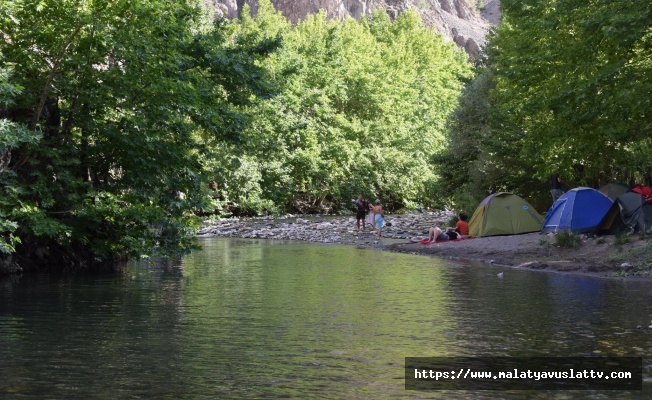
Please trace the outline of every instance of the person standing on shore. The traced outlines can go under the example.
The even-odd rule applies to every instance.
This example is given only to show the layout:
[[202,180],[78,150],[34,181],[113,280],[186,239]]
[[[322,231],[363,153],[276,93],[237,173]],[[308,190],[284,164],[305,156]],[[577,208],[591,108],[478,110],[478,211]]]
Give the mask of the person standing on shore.
[[381,203],[379,199],[375,199],[375,207],[374,205],[373,210],[375,217],[375,224],[377,232],[376,233],[377,238],[379,239],[381,238],[382,230],[385,224],[383,212]]
[[554,172],[551,177],[551,181],[550,192],[552,196],[553,204],[562,196],[564,192],[562,190],[563,185],[563,181],[562,180],[557,172]]
[[362,229],[364,232],[365,226],[365,217],[368,210],[368,203],[364,200],[362,195],[359,195],[357,200],[355,200],[356,214],[356,222],[357,230],[360,231],[361,220],[362,222]]
[[365,225],[367,225],[368,224],[371,228],[369,229],[373,229],[375,225],[375,216],[373,211],[374,205],[369,202],[368,203],[368,214],[366,218],[365,219]]

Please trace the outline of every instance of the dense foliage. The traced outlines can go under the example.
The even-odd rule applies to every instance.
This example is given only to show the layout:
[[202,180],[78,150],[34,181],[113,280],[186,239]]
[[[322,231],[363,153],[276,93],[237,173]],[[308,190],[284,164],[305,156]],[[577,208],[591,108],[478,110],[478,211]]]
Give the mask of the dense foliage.
[[238,108],[247,104],[250,98],[266,89],[255,60],[273,48],[275,44],[230,40],[222,26],[207,23],[202,9],[194,3],[173,0],[10,1],[0,4],[0,27],[3,55],[0,60],[3,116],[1,145],[12,154],[0,176],[3,191],[0,206],[4,251],[14,250],[21,266],[35,268],[52,263],[68,268],[153,253],[153,248],[181,251],[190,247],[191,212],[205,206],[206,190],[202,159],[208,152],[198,137],[203,135],[223,140],[235,140],[244,124]]
[[292,26],[267,0],[260,1],[256,16],[246,7],[239,21],[214,21],[200,0],[40,0],[7,0],[0,4],[0,259],[36,269],[51,263],[70,268],[164,251],[177,252],[191,248],[190,235],[199,215],[346,211],[357,194],[380,199],[390,208],[408,205],[449,206],[469,213],[487,193],[506,189],[524,195],[543,211],[549,204],[547,176],[558,170],[571,186],[650,179],[652,152],[652,4],[644,1],[502,1],[503,22],[489,38],[486,58],[477,63],[474,79],[465,54],[423,25],[415,13],[405,12],[392,22],[382,11],[362,20],[328,21],[322,12]]
[[558,170],[571,186],[593,186],[614,181],[643,183],[646,178],[649,182],[652,154],[652,2],[640,0],[620,2],[603,0],[581,1],[524,1],[502,0],[503,21],[490,39],[486,63],[479,67],[476,82],[468,89],[453,122],[449,153],[457,153],[462,147],[468,163],[453,170],[447,179],[448,193],[454,192],[451,188],[464,186],[483,193],[506,189],[534,198],[543,210],[549,203],[548,176]]
[[11,254],[0,261],[16,260],[25,268],[37,269],[50,264],[69,268],[151,254],[157,249],[176,253],[191,248],[190,234],[199,215],[210,213],[247,213],[344,210],[357,192],[380,198],[391,205],[436,202],[432,189],[437,177],[430,162],[443,145],[446,117],[456,106],[457,96],[470,72],[465,53],[421,25],[415,13],[406,13],[393,22],[382,12],[362,21],[329,21],[320,13],[293,27],[264,0],[253,18],[246,9],[240,21],[213,21],[200,0],[10,0],[0,3],[0,191],[0,251]]
[[[444,142],[446,117],[453,111],[464,80],[470,77],[470,67],[464,52],[423,26],[415,12],[402,13],[393,23],[381,10],[364,20],[327,21],[324,13],[310,16],[293,27],[266,2],[262,2],[255,17],[249,17],[247,9],[235,32],[272,37],[278,35],[283,36],[283,48],[264,62],[279,90],[278,95],[269,101],[259,102],[249,110],[255,117],[244,133],[247,140],[237,160],[227,157],[218,158],[216,179],[222,192],[221,198],[230,200],[233,211],[274,211],[325,212],[350,209],[352,199],[361,193],[368,198],[380,198],[388,206],[413,204],[418,201],[431,205],[439,202],[432,190],[438,176],[432,165],[433,156],[441,150]],[[233,154],[233,149],[219,148],[226,154]]]
[[21,88],[10,81],[12,70],[11,65],[7,64],[0,66],[0,148],[4,150],[0,154],[0,188],[1,192],[0,205],[0,253],[7,254],[15,251],[15,245],[21,241],[14,233],[18,227],[17,222],[9,219],[10,209],[14,204],[9,200],[15,190],[14,181],[11,173],[2,174],[11,161],[12,151],[22,145],[37,143],[41,136],[39,132],[29,130],[25,125],[11,121],[5,117],[8,108],[14,104],[13,99],[20,93]]

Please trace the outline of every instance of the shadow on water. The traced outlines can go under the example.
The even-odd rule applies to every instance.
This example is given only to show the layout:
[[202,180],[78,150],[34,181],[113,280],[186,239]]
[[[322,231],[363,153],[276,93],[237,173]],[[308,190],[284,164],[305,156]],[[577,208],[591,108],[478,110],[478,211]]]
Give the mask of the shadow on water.
[[511,356],[651,356],[652,334],[647,329],[652,313],[652,293],[649,282],[620,281],[506,270],[501,280],[495,267],[359,248],[249,239],[210,239],[202,239],[203,250],[165,266],[134,262],[121,274],[25,277],[0,282],[0,395],[18,398],[293,398],[373,399],[391,398],[480,399],[517,398],[650,398],[648,385],[643,392],[539,391],[524,392],[404,391],[404,357]]

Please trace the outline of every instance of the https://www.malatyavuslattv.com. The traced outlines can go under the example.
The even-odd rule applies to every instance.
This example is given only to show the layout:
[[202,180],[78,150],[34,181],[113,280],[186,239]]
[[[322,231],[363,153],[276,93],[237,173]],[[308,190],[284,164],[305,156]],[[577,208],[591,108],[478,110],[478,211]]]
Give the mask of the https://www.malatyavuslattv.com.
[[476,389],[491,390],[521,389],[574,390],[610,389],[619,390],[640,390],[642,386],[642,359],[635,357],[585,357],[563,358],[548,357],[518,358],[501,357],[495,358],[475,358],[471,357],[451,358],[407,357],[405,367],[405,384],[407,390],[453,390],[457,389],[470,390]]

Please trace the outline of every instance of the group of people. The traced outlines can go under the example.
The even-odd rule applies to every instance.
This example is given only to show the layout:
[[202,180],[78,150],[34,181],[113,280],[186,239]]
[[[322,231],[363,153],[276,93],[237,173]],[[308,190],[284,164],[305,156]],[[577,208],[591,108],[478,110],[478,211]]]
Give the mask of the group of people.
[[[381,203],[379,199],[375,199],[375,205],[364,200],[363,196],[360,194],[354,202],[356,209],[356,222],[357,230],[365,230],[365,225],[369,224],[376,228],[376,238],[380,239],[382,235],[382,230],[385,225],[384,216]],[[468,237],[469,233],[469,226],[467,222],[467,215],[463,213],[458,213],[458,221],[455,227],[449,227],[444,230],[441,229],[438,222],[434,227],[429,229],[429,241],[462,239]]]
[[[366,225],[370,225],[376,229],[376,235],[379,240],[382,235],[382,230],[385,225],[384,215],[381,203],[379,199],[375,199],[375,204],[365,201],[361,194],[354,202],[356,209],[356,224],[358,232],[361,230],[364,231]],[[468,215],[459,212],[457,222],[455,227],[448,227],[444,230],[440,227],[440,223],[436,223],[429,231],[428,241],[432,242],[437,241],[463,239],[468,237],[469,233],[469,226],[467,222]],[[550,192],[553,199],[553,204],[563,193],[563,182],[559,174],[555,172],[551,177],[551,185]],[[420,207],[418,211],[423,212]]]
[[440,223],[436,223],[434,227],[430,228],[429,231],[428,241],[432,242],[436,241],[451,240],[464,239],[468,237],[469,233],[469,226],[467,222],[468,216],[463,213],[458,213],[458,220],[455,227],[447,227],[444,231],[440,227]]
[[356,213],[356,224],[358,232],[362,228],[363,232],[365,229],[365,225],[369,224],[376,228],[376,235],[378,239],[381,239],[382,231],[385,225],[384,216],[381,203],[379,199],[375,199],[375,204],[372,204],[364,200],[363,196],[359,195],[355,201]]

